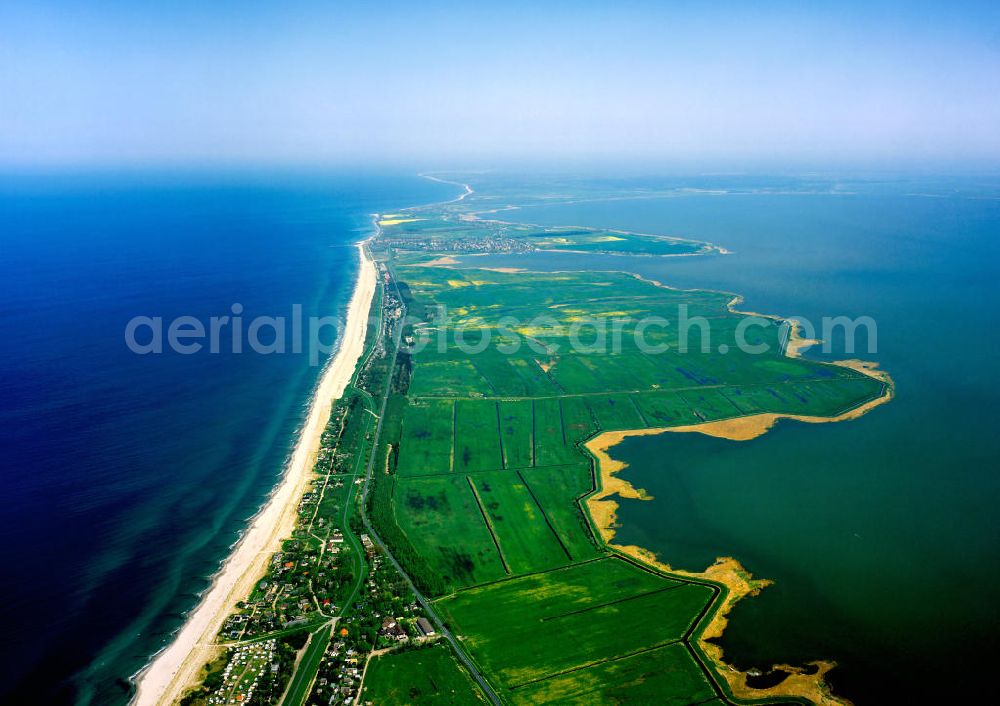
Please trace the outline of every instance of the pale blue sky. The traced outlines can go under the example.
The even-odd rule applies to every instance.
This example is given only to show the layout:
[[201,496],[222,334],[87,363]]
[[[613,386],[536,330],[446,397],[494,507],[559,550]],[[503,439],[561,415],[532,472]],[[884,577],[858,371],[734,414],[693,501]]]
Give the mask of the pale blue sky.
[[556,159],[726,163],[791,161],[803,163],[1000,162],[1000,3],[734,3],[700,2],[532,3],[389,3],[220,1],[160,3],[11,1],[0,3],[0,163],[30,165],[105,163],[109,164],[352,163],[369,160],[436,166]]

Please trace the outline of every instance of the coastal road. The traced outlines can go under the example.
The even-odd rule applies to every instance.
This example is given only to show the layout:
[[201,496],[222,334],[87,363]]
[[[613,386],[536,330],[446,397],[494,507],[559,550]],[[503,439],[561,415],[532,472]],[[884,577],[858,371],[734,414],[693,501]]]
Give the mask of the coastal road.
[[[373,541],[383,552],[406,583],[425,612],[430,616],[439,632],[451,645],[459,658],[488,699],[496,706],[500,706],[500,699],[466,653],[457,639],[445,625],[429,601],[417,588],[411,579],[372,526],[365,510],[371,477],[373,472],[379,440],[388,399],[391,389],[392,374],[395,368],[403,326],[400,324],[404,318],[400,317],[392,343],[392,357],[379,412],[375,433],[372,442],[372,449],[365,475],[361,499],[361,515],[364,526]],[[395,277],[390,274],[399,302],[404,301],[396,283]],[[383,333],[380,327],[379,336]]]
[[[383,296],[379,301],[378,333],[369,349],[360,360],[349,386],[365,397],[363,408],[375,417],[375,430],[371,441],[368,462],[363,473],[360,512],[363,525],[373,541],[382,551],[405,582],[421,606],[434,623],[440,634],[451,644],[456,654],[492,704],[499,706],[502,702],[466,653],[457,639],[445,625],[429,601],[418,589],[370,523],[365,509],[385,412],[391,388],[392,375],[396,365],[403,327],[401,316],[394,330],[387,378],[384,382],[385,388],[376,414],[369,406],[375,407],[377,402],[369,393],[355,385],[357,376],[385,336],[384,325]],[[350,611],[354,600],[367,572],[362,548],[350,525],[349,516],[355,494],[354,481],[360,477],[357,467],[350,477],[352,487],[345,498],[342,531],[361,563],[355,585],[341,611],[341,616]],[[294,671],[288,690],[282,702],[283,706],[300,706],[302,699],[308,696],[308,690],[315,678],[320,663],[307,659],[310,651],[307,647],[307,652]],[[404,302],[394,276],[389,275],[399,301]],[[324,627],[311,637],[310,647],[319,633],[327,632],[332,627]],[[370,419],[365,432],[372,427]],[[364,457],[363,452],[358,459],[359,463]]]
[[329,625],[311,634],[298,668],[290,681],[285,695],[281,702],[283,706],[301,706],[307,699],[318,672],[321,660],[330,641],[333,627]]

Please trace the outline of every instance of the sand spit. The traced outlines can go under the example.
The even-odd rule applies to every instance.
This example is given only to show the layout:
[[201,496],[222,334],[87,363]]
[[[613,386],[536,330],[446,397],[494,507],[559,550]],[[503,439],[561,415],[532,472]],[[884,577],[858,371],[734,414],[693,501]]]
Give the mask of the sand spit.
[[175,703],[198,680],[202,667],[221,651],[214,641],[225,620],[239,602],[249,595],[255,582],[263,575],[273,553],[279,549],[282,539],[291,535],[296,520],[298,503],[310,480],[322,433],[329,419],[333,401],[340,397],[352,377],[363,350],[371,304],[376,286],[376,271],[364,248],[364,242],[358,245],[360,263],[356,285],[348,307],[346,327],[337,353],[324,370],[313,397],[307,418],[285,473],[268,500],[253,519],[214,580],[171,643],[156,655],[153,660],[136,678],[137,691],[131,703],[136,706]]
[[436,267],[441,267],[459,264],[458,260],[450,256],[442,256],[432,260],[411,265],[406,266]]

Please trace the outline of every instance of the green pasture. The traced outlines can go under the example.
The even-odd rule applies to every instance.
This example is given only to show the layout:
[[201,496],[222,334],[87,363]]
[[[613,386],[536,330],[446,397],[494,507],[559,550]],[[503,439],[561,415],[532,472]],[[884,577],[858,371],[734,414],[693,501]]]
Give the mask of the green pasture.
[[526,468],[534,465],[534,402],[530,400],[517,400],[515,401],[501,401],[497,403],[504,464],[504,468]]
[[711,591],[703,586],[679,583],[642,569],[617,558],[608,558],[476,587],[438,600],[437,605],[486,673],[506,689],[515,689],[561,673],[681,640],[697,614],[711,598]]
[[394,507],[397,523],[415,549],[447,587],[456,587],[471,585],[502,578],[507,574],[497,548],[466,476],[457,474],[422,478],[400,479],[394,490]]
[[397,471],[400,475],[419,475],[451,472],[453,463],[452,450],[454,435],[453,425],[455,413],[455,403],[449,400],[422,400],[411,403],[406,409],[403,416]]
[[454,467],[456,472],[472,472],[499,469],[504,467],[500,438],[500,424],[497,406],[493,400],[459,400],[455,406],[455,458]]
[[[648,394],[667,391],[696,392],[684,399],[697,418],[720,419],[746,413],[726,396],[703,390],[760,385],[772,388],[765,410],[798,413],[815,405],[815,414],[835,414],[879,393],[881,384],[848,368],[783,356],[782,329],[774,320],[756,317],[741,331],[736,330],[751,319],[726,309],[731,295],[666,289],[623,273],[505,273],[482,270],[432,267],[415,269],[419,285],[411,289],[449,312],[449,319],[436,327],[440,342],[417,353],[411,396],[531,398],[602,393]],[[650,426],[642,399],[635,397],[630,404],[610,412],[603,403],[592,407],[603,429]],[[466,343],[489,342],[474,353],[462,350],[455,339],[457,329]],[[640,326],[637,322],[653,315],[671,323],[660,326]],[[738,337],[748,346],[767,345],[767,353],[739,349]],[[679,329],[687,327],[687,351],[680,346]],[[684,307],[688,323],[683,327],[677,310]],[[504,316],[517,316],[518,323],[503,322]],[[615,332],[612,319],[626,320]],[[521,344],[515,352],[509,348],[513,339]],[[746,409],[761,407],[757,400]]]
[[592,478],[590,464],[581,457],[575,464],[520,470],[519,474],[522,481],[544,511],[544,515],[566,552],[576,561],[597,555],[597,549],[585,517],[576,500],[592,490]]
[[405,651],[392,652],[372,658],[366,671],[362,700],[380,705],[427,704],[463,706],[467,704],[487,703],[481,692],[464,667],[459,663],[450,647],[441,642],[428,646]]
[[484,508],[512,573],[517,574],[551,567],[569,562],[571,558],[563,547],[561,539],[548,525],[544,511],[516,473],[493,473],[476,476],[473,480]]
[[608,660],[582,669],[545,678],[515,689],[506,696],[513,704],[528,704],[551,703],[588,705],[598,703],[651,703],[681,706],[711,700],[716,693],[684,644],[675,643],[648,651],[618,659]]

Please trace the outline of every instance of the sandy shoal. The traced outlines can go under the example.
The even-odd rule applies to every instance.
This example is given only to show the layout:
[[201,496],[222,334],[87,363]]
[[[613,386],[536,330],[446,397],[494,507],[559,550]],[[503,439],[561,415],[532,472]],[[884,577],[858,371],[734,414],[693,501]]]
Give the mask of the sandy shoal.
[[337,352],[324,371],[313,396],[308,415],[285,473],[266,503],[255,516],[199,603],[174,638],[137,677],[137,691],[132,703],[137,706],[174,703],[198,680],[202,667],[220,651],[214,642],[219,630],[238,602],[249,596],[255,583],[264,574],[271,555],[280,549],[281,541],[292,533],[296,520],[299,501],[308,484],[320,445],[321,435],[330,417],[332,403],[342,395],[362,354],[367,330],[369,313],[376,286],[376,271],[362,244],[358,244],[360,263],[355,288],[348,307],[346,326]]

